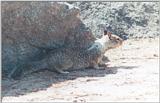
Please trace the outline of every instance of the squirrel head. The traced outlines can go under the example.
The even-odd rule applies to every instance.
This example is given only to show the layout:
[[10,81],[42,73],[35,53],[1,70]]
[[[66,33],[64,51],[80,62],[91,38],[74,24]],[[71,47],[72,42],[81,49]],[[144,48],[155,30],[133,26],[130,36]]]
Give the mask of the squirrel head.
[[106,48],[107,50],[110,49],[118,47],[122,45],[123,41],[123,39],[118,36],[113,34],[110,32],[106,30],[104,30],[104,34],[102,38],[105,38],[104,42],[105,41]]
[[92,50],[96,49],[101,51],[103,53],[108,50],[111,49],[121,46],[123,42],[123,41],[124,40],[119,37],[115,35],[110,32],[109,32],[106,30],[104,30],[104,35],[99,39],[95,40],[94,44],[87,50]]

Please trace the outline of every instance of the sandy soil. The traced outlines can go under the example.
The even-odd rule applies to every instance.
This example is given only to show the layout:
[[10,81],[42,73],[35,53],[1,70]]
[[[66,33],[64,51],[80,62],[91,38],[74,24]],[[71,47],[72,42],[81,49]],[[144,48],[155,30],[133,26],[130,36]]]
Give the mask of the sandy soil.
[[31,74],[21,80],[12,80],[4,79],[2,82],[2,102],[10,102],[17,101],[15,102],[47,101],[58,102],[63,101],[78,102],[101,101],[107,101],[111,102],[116,101],[121,101],[125,102],[130,101],[130,102],[137,101],[146,101],[159,102],[159,38],[153,39],[149,38],[147,39],[132,39],[125,41],[122,47],[108,51],[106,54],[111,62],[107,62],[108,66],[105,70],[87,69],[80,70],[71,72],[67,75],[57,74],[52,72],[46,71],[42,71],[37,73]]

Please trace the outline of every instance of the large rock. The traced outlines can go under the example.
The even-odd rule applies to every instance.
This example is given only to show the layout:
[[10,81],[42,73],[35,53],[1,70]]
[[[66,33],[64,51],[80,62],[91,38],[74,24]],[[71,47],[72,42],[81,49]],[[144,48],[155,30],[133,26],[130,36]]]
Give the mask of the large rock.
[[92,34],[88,27],[87,29],[82,21],[79,18],[79,9],[64,2],[32,2],[28,1],[24,2],[14,2],[10,1],[6,2],[3,1],[1,7],[2,5],[2,61],[2,71],[3,75],[7,75],[11,72],[16,68],[23,68],[27,62],[30,62],[35,60],[39,60],[44,57],[43,56],[47,55],[46,52],[48,50],[52,50],[60,48],[64,46],[68,46],[70,48],[77,48],[84,49],[91,45],[95,39]]

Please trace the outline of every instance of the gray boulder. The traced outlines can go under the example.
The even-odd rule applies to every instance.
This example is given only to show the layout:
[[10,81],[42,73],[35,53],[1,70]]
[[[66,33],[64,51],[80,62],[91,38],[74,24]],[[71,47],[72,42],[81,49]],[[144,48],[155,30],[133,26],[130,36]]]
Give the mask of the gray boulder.
[[[88,48],[93,42],[95,38],[92,34],[89,28],[86,27],[80,19],[79,16],[79,12],[80,12],[78,8],[68,4],[69,3],[61,2],[48,2],[50,1],[42,2],[32,2],[28,1],[18,2],[12,1],[4,2],[4,0],[1,4],[2,18],[2,72],[3,76],[5,76],[10,74],[15,71],[13,70],[21,69],[29,62],[40,60],[47,55],[48,51],[54,50],[63,47],[82,49]],[[20,74],[19,72],[17,75]]]

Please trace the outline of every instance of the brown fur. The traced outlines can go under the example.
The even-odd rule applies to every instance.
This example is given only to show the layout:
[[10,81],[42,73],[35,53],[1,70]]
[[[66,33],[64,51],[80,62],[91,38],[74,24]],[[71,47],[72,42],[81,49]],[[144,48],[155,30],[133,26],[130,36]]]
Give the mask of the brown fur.
[[59,73],[69,73],[69,72],[65,70],[72,70],[84,68],[91,67],[98,69],[102,69],[98,65],[101,61],[104,55],[104,54],[107,50],[115,48],[121,45],[122,45],[123,40],[119,37],[110,33],[111,32],[104,31],[104,34],[102,38],[95,40],[95,41],[92,45],[92,46],[85,50],[79,50],[68,48],[66,47],[55,50],[49,52],[48,55],[41,60],[39,61],[33,62],[27,66],[27,72],[29,67],[33,69],[30,70],[33,72],[37,72],[35,71],[41,70],[45,68],[47,68],[52,71],[55,71]]
[[104,54],[107,50],[115,48],[121,45],[122,45],[123,40],[121,38],[106,31],[104,31],[104,36],[101,38],[95,41],[95,42],[91,47],[86,50],[80,50],[82,51],[67,48],[57,49],[59,50],[50,53],[46,58],[42,60],[43,63],[47,63],[47,68],[52,69],[50,70],[55,70],[60,73],[69,73],[64,71],[65,70],[73,70],[82,68],[93,67],[99,69],[100,67],[98,65],[102,59]]

